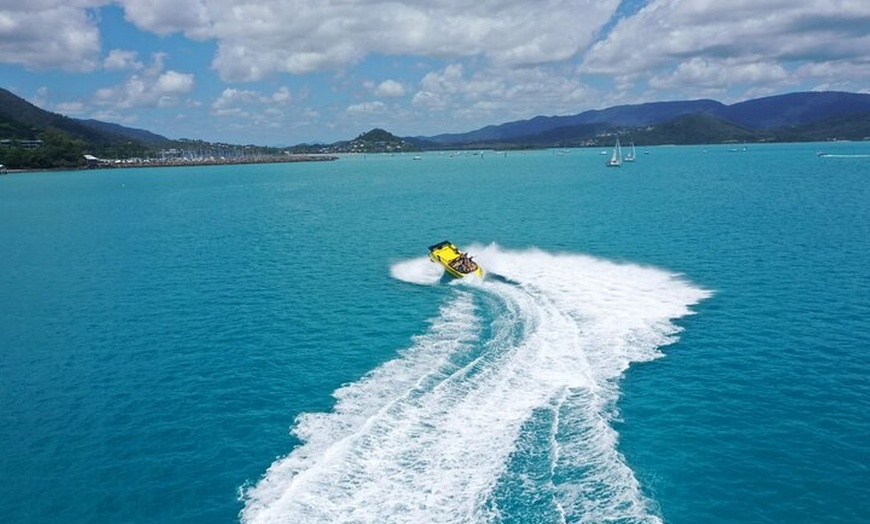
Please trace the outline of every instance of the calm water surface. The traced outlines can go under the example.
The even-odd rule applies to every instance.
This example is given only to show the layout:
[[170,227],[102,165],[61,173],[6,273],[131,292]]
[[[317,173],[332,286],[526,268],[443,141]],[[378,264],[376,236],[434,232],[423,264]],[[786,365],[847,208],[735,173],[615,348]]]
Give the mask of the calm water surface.
[[[870,520],[870,363],[870,162],[867,143],[836,143],[823,148],[842,157],[817,158],[821,144],[754,145],[734,153],[726,146],[648,148],[635,163],[608,170],[598,150],[583,150],[411,156],[364,155],[327,163],[18,174],[0,178],[0,519],[4,522],[387,522],[852,523]],[[446,282],[425,256],[427,246],[446,238],[469,250],[491,275],[485,281]]]

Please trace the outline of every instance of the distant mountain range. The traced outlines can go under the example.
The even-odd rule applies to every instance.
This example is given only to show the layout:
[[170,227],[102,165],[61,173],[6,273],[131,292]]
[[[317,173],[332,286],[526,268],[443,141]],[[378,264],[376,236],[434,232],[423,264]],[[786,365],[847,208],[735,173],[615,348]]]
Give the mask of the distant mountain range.
[[[803,92],[755,99],[729,105],[713,100],[672,101],[618,106],[566,116],[538,116],[531,119],[488,126],[471,132],[399,138],[379,129],[361,135],[354,140],[337,142],[330,146],[297,146],[291,149],[307,152],[325,148],[333,152],[348,150],[404,150],[462,148],[504,148],[597,146],[611,144],[614,134],[628,137],[639,145],[774,141],[864,140],[870,138],[870,94],[838,92]],[[0,87],[0,140],[5,146],[22,140],[38,140],[48,132],[58,134],[92,152],[102,150],[120,155],[132,148],[156,150],[191,141],[175,141],[149,131],[93,120],[81,120],[45,111]],[[0,162],[4,152],[0,148]]]
[[648,144],[671,143],[714,143],[734,141],[792,141],[838,139],[861,140],[870,137],[870,95],[841,92],[803,92],[754,99],[730,105],[711,100],[673,101],[617,106],[601,110],[592,110],[569,116],[543,116],[486,127],[466,133],[411,137],[407,138],[426,149],[481,145],[502,145],[551,147],[585,145],[595,145],[615,133],[631,135],[636,142]]

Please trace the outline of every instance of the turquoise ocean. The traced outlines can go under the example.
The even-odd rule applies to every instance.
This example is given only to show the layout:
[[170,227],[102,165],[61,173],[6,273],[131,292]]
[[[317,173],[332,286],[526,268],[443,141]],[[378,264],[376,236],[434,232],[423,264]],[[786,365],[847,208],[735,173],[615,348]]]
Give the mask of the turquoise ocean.
[[[471,154],[359,155],[318,163],[31,173],[0,177],[0,520],[7,523],[672,523],[870,523],[870,148],[870,143],[845,143],[640,148],[636,163],[610,169],[597,149]],[[427,246],[448,239],[474,256],[488,276],[449,282],[427,258]]]

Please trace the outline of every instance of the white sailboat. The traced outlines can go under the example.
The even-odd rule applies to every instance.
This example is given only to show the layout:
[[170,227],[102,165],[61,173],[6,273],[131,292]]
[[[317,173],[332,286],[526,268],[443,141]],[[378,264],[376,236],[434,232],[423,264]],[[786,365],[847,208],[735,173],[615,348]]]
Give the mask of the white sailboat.
[[632,140],[630,147],[630,152],[625,156],[623,160],[626,162],[634,162],[636,158],[636,155],[635,146]]
[[621,148],[620,143],[617,136],[616,141],[615,146],[614,146],[611,158],[607,161],[606,166],[609,167],[620,167],[623,161]]

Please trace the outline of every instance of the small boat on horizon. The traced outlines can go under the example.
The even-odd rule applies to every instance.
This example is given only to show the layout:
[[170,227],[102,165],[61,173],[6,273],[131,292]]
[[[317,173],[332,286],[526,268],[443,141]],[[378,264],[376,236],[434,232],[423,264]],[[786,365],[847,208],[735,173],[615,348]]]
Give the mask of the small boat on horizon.
[[447,274],[456,278],[461,278],[473,274],[483,278],[483,269],[466,253],[461,252],[455,245],[445,240],[429,247],[429,258],[434,262],[441,264]]

